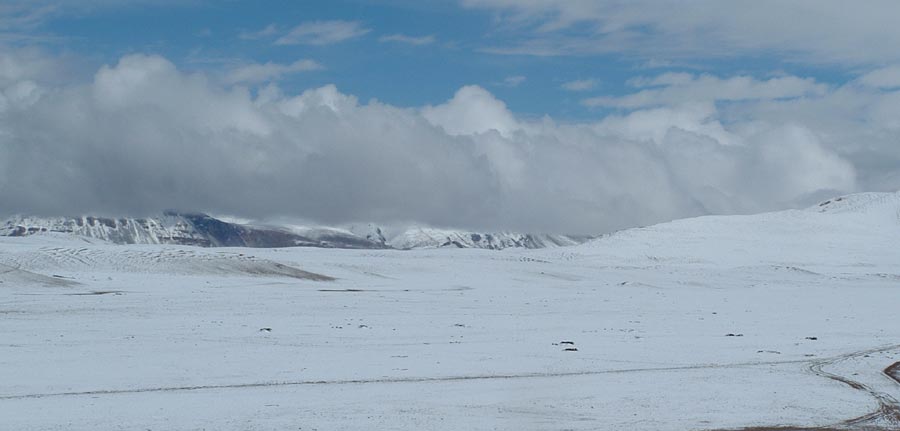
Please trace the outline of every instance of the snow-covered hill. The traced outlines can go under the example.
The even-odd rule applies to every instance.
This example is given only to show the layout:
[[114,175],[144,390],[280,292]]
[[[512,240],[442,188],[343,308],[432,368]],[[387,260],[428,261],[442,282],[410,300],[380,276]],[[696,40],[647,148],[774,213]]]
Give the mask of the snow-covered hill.
[[[839,197],[810,208],[745,216],[700,217],[623,231],[573,247],[495,252],[473,249],[391,251],[312,248],[252,248],[206,249],[171,244],[131,246],[63,234],[0,238],[0,416],[4,430],[209,429],[229,431],[289,429],[506,430],[538,429],[672,431],[825,429],[900,430],[900,385],[884,370],[900,368],[900,328],[897,311],[900,277],[900,194],[882,193]],[[349,234],[387,244],[397,237],[371,225],[336,229],[282,225],[280,229],[309,238]],[[188,237],[215,230],[200,223],[199,233],[173,222],[153,232]],[[460,237],[460,233],[419,229],[422,243]],[[109,225],[83,222],[102,235],[113,235]]]
[[646,227],[625,230],[593,240],[573,250],[584,254],[602,256],[612,259],[638,259],[650,257],[660,262],[715,262],[721,264],[764,264],[768,262],[821,263],[839,263],[850,255],[857,254],[870,259],[874,256],[891,256],[893,252],[878,253],[879,247],[891,247],[900,242],[900,192],[894,193],[862,193],[834,198],[808,208],[738,216],[708,216],[678,220]]
[[586,241],[589,237],[505,232],[496,233],[427,228],[417,226],[397,230],[394,234],[387,234],[384,229],[373,224],[358,225],[345,228],[315,226],[247,224],[223,220],[203,214],[168,212],[159,217],[145,218],[62,217],[53,218],[21,217],[11,218],[0,225],[0,236],[25,236],[43,233],[62,233],[103,240],[118,244],[162,244],[195,245],[207,247],[259,247],[263,248],[300,246],[309,247],[362,249],[472,248],[494,249],[517,248],[532,249],[576,245]]

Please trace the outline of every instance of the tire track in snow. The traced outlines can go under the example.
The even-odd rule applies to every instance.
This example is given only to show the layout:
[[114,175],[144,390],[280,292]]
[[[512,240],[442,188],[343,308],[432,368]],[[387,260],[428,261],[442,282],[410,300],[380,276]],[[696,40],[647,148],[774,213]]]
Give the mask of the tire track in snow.
[[[900,430],[900,404],[897,399],[890,395],[873,389],[869,386],[845,376],[838,375],[825,370],[824,367],[863,356],[900,349],[900,344],[847,353],[827,358],[809,361],[809,371],[818,376],[844,384],[858,391],[865,392],[876,400],[878,407],[875,411],[831,425],[814,427],[792,426],[767,426],[732,429],[732,431],[852,431],[893,431]],[[884,369],[881,373],[900,386],[900,361]]]
[[454,382],[496,380],[555,378],[599,375],[650,372],[685,371],[692,370],[741,368],[772,365],[805,364],[810,360],[786,360],[784,361],[771,361],[722,364],[704,364],[680,366],[603,370],[597,371],[580,371],[549,373],[528,373],[471,375],[451,376],[360,379],[310,380],[240,383],[232,384],[203,385],[97,390],[10,395],[0,396],[0,401],[9,400],[76,396],[112,395],[162,392],[179,392],[224,389],[241,389],[275,387],[330,385],[400,384],[409,383]]
[[[873,412],[841,422],[839,426],[852,428],[871,427],[875,429],[886,429],[895,430],[900,429],[900,403],[892,395],[878,391],[862,383],[845,376],[841,376],[824,370],[824,367],[863,356],[898,349],[900,345],[895,345],[887,347],[871,349],[864,351],[856,352],[816,361],[811,364],[809,368],[814,374],[842,383],[852,388],[866,393],[875,399],[879,407]],[[882,371],[882,373],[896,383],[900,383],[891,373],[892,365]]]
[[[210,390],[231,390],[279,387],[333,385],[407,384],[426,383],[552,378],[618,374],[740,368],[773,365],[808,364],[808,370],[818,376],[833,380],[869,394],[878,401],[879,407],[873,412],[829,426],[809,427],[774,426],[732,429],[738,431],[816,431],[849,430],[884,431],[900,429],[900,404],[893,396],[875,390],[850,378],[825,371],[824,367],[866,355],[900,349],[900,344],[857,351],[822,359],[806,360],[763,361],[725,364],[703,364],[680,366],[549,373],[528,373],[396,378],[315,380],[260,382],[229,384],[133,388],[11,395],[0,396],[0,401],[60,397],[119,395],[150,393],[183,392]],[[884,369],[882,373],[896,383],[900,385],[900,361]]]

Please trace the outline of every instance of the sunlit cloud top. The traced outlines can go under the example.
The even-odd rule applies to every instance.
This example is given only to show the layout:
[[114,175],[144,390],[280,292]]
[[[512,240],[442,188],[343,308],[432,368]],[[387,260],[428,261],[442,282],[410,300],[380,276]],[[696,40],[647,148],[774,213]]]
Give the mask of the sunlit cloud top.
[[0,192],[4,213],[54,214],[149,214],[175,207],[251,218],[294,217],[327,224],[412,222],[439,226],[572,233],[596,233],[694,215],[754,212],[800,206],[843,192],[900,190],[900,55],[891,48],[900,44],[900,30],[886,22],[900,11],[895,2],[867,1],[864,6],[835,1],[745,2],[470,0],[452,3],[334,1],[253,3],[70,1],[7,2],[0,6]]

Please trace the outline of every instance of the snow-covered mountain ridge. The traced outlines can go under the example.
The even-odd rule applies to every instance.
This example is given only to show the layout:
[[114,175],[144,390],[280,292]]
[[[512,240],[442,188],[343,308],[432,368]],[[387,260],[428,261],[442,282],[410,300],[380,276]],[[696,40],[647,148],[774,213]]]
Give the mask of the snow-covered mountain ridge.
[[420,227],[408,227],[389,237],[381,227],[370,224],[347,228],[283,225],[256,225],[226,221],[203,214],[167,212],[161,216],[148,218],[107,218],[90,216],[41,218],[37,217],[13,217],[0,224],[0,236],[25,236],[44,233],[70,234],[107,241],[118,244],[173,244],[209,247],[309,247],[366,249],[475,248],[489,249],[526,248],[532,249],[576,245],[585,242],[590,237],[541,234],[528,234],[509,232],[490,233]]
[[[793,230],[811,231],[804,241],[828,240],[832,235],[853,232],[863,236],[892,234],[879,228],[886,225],[900,226],[900,192],[894,193],[859,193],[830,199],[810,208],[740,216],[704,216],[621,231],[595,239],[587,236],[577,236],[507,232],[481,232],[414,226],[389,231],[374,224],[367,224],[341,227],[303,226],[287,224],[266,225],[229,221],[197,213],[167,212],[158,217],[143,218],[63,217],[48,218],[30,217],[14,217],[0,223],[0,236],[25,236],[50,232],[70,234],[122,244],[173,244],[212,247],[305,247],[369,249],[473,248],[490,249],[522,248],[527,250],[582,245],[588,249],[609,249],[612,245],[625,241],[629,249],[641,244],[648,246],[648,253],[659,254],[669,252],[682,255],[689,252],[687,248],[712,255],[719,253],[715,244],[726,238],[735,239],[730,244],[765,247],[787,240]],[[784,249],[793,247],[788,243]]]

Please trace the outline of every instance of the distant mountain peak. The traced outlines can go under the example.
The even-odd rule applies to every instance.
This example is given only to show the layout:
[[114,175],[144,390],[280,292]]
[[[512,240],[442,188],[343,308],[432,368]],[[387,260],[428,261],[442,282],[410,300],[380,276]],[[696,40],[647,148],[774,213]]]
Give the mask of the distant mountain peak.
[[533,249],[577,245],[591,238],[561,235],[539,234],[530,234],[510,232],[494,232],[488,233],[460,230],[442,229],[417,226],[405,230],[392,238],[389,242],[394,248],[402,249],[433,248],[449,247],[456,248],[478,248],[489,249],[526,248]]
[[25,236],[44,233],[72,234],[122,244],[173,244],[212,247],[309,247],[365,249],[476,248],[488,249],[523,248],[542,248],[574,245],[584,242],[590,238],[559,235],[513,233],[509,232],[489,233],[416,226],[404,229],[393,235],[387,235],[384,229],[372,223],[351,226],[347,228],[280,225],[268,226],[230,222],[203,213],[167,210],[160,217],[138,218],[111,218],[90,216],[41,218],[37,217],[13,217],[0,224],[0,236]]

